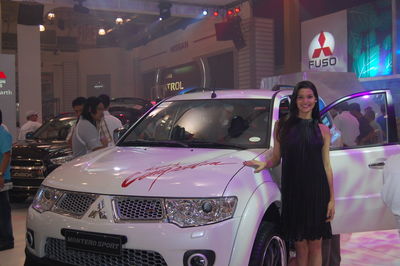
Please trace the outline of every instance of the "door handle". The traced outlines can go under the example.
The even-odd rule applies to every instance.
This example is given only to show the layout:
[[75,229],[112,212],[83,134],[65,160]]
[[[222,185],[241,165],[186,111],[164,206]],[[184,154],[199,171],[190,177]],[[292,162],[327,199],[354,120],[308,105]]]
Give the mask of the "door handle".
[[383,169],[385,165],[385,162],[375,162],[377,163],[372,163],[368,165],[369,168],[376,169]]

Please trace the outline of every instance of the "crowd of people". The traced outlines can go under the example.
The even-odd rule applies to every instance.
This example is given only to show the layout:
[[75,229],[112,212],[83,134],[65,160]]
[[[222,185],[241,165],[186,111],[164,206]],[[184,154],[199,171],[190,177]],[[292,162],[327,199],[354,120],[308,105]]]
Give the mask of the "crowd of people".
[[90,97],[86,99],[82,97],[78,97],[72,102],[72,106],[78,118],[75,126],[71,128],[70,132],[67,137],[67,142],[71,145],[74,157],[81,156],[93,151],[114,145],[116,140],[114,138],[114,131],[122,126],[121,120],[111,115],[108,110],[110,105],[110,97],[104,94],[97,97]]
[[348,102],[344,102],[337,105],[331,112],[332,116],[334,117],[333,122],[336,128],[341,132],[342,144],[345,147],[351,147],[383,143],[386,138],[386,110],[384,105],[381,106],[381,115],[377,119],[373,109],[369,106],[365,107],[364,114],[361,111],[361,107],[359,103],[354,102],[350,104]]

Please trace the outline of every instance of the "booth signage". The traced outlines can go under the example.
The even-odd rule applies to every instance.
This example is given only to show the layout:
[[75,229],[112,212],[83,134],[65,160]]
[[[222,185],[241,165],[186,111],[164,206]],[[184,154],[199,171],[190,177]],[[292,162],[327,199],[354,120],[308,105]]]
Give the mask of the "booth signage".
[[336,65],[338,60],[334,55],[335,42],[334,38],[332,34],[328,32],[321,32],[314,37],[310,44],[308,54],[309,52],[309,65],[308,63],[310,69],[317,68],[321,68]]
[[302,22],[301,27],[301,49],[302,53],[301,58],[301,71],[347,72],[348,67],[347,40],[347,11],[345,10]]
[[183,82],[182,81],[178,81],[176,82],[168,83],[166,84],[168,92],[169,91],[179,91],[184,89],[183,84]]

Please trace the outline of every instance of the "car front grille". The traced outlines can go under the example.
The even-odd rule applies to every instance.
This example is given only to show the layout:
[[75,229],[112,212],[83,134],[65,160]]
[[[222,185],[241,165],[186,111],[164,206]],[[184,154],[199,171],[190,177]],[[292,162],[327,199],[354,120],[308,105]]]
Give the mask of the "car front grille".
[[98,195],[94,194],[83,193],[69,192],[65,192],[57,202],[54,206],[53,211],[61,214],[74,216],[79,218],[83,216],[94,202],[97,199]]
[[73,265],[95,266],[104,265],[111,266],[116,265],[155,266],[166,266],[167,264],[160,253],[153,251],[144,250],[122,249],[122,254],[118,256],[99,254],[84,251],[68,250],[66,248],[65,241],[60,239],[48,238],[45,247],[45,256],[49,259]]
[[156,198],[150,198],[128,197],[114,197],[113,202],[113,206],[115,215],[118,221],[126,221],[145,220],[149,221],[156,220],[161,220],[165,218],[164,204],[162,199]]
[[44,166],[44,162],[42,160],[24,159],[12,159],[11,162],[11,166],[22,167],[37,167]]
[[13,159],[11,162],[11,176],[14,178],[39,178],[44,179],[45,175],[45,172],[46,168],[43,161],[41,160],[17,159]]

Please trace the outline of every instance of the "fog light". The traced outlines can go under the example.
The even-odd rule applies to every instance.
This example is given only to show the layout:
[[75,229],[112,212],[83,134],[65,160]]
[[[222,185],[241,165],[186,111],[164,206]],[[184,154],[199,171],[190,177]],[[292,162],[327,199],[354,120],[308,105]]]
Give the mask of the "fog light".
[[191,255],[188,260],[188,265],[191,266],[208,266],[208,262],[207,258],[203,254],[197,253]]
[[26,239],[27,243],[30,248],[34,248],[34,234],[32,230],[28,229],[27,230],[26,235]]
[[215,261],[215,252],[211,250],[189,250],[185,252],[183,259],[183,265],[186,266],[213,266]]

